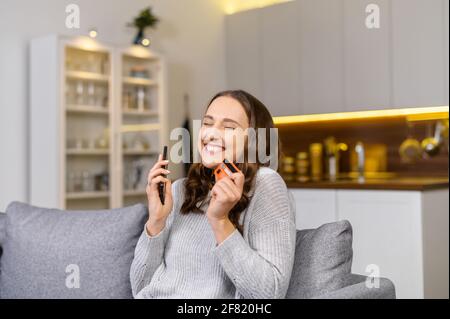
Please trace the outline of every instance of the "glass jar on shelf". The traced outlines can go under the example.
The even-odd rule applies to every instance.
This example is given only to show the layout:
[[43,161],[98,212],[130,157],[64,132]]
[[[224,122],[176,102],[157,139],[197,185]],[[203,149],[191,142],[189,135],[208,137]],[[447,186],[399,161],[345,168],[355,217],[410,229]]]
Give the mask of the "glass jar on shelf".
[[91,81],[87,85],[87,104],[90,106],[96,106],[96,87],[95,83]]
[[66,57],[66,62],[65,66],[67,71],[72,71],[74,68],[74,60],[71,54],[68,54]]
[[82,82],[81,80],[76,82],[76,104],[79,105],[83,105],[85,102],[85,93],[83,80]]
[[282,175],[285,181],[292,181],[294,180],[295,172],[295,161],[294,157],[287,156],[282,159]]
[[142,185],[144,178],[145,180],[144,167],[144,162],[141,158],[132,162],[132,175],[131,173],[132,179],[132,184],[131,186],[133,190],[135,190],[139,189],[140,185]]
[[311,178],[314,180],[320,180],[322,179],[323,171],[323,145],[320,143],[314,143],[310,144],[310,166]]
[[97,138],[95,144],[96,148],[99,149],[105,150],[109,148],[109,139],[108,130],[105,130],[102,135]]
[[129,75],[130,77],[143,78],[147,79],[151,77],[150,76],[149,71],[145,65],[135,65],[130,68]]
[[94,191],[94,182],[93,177],[91,173],[87,171],[83,171],[82,176],[82,191],[85,192],[90,192]]
[[86,139],[86,148],[90,150],[95,150],[97,148],[96,145],[96,140],[89,138],[90,139]]
[[126,110],[131,110],[136,109],[136,105],[135,96],[132,91],[131,88],[126,87],[125,89],[124,87],[123,98],[123,109]]
[[99,107],[105,107],[104,102],[104,97],[106,93],[106,90],[105,86],[100,84],[101,85],[98,85],[96,89],[95,100],[95,105]]
[[94,177],[94,189],[97,191],[108,191],[109,187],[109,175],[107,172],[103,172],[103,173],[96,174]]
[[128,90],[125,88],[122,93],[122,106],[123,110],[128,110],[130,107],[130,101],[129,97]]
[[297,181],[301,182],[305,182],[309,180],[309,163],[308,156],[309,156],[307,152],[298,152],[296,156],[296,165]]
[[76,103],[76,97],[75,86],[73,82],[71,81],[67,81],[66,84],[66,105],[72,105]]
[[86,71],[92,73],[100,73],[100,69],[99,64],[97,60],[96,55],[95,53],[88,53],[86,59]]
[[132,145],[132,149],[135,151],[149,151],[150,149],[150,144],[148,140],[140,133],[138,133],[133,140]]
[[105,75],[109,75],[110,71],[109,57],[107,56],[103,56],[101,60],[101,73]]
[[142,112],[146,109],[145,108],[146,95],[144,87],[141,86],[137,88],[136,98],[137,102],[137,107],[138,111]]

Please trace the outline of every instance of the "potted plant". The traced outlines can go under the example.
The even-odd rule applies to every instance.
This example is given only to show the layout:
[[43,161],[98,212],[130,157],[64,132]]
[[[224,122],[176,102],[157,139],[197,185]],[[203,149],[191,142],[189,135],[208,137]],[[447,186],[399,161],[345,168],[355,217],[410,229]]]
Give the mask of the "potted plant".
[[148,8],[142,10],[133,20],[133,22],[129,23],[129,27],[130,26],[137,28],[137,33],[134,39],[133,43],[138,45],[142,44],[142,40],[145,38],[144,33],[145,35],[145,29],[149,27],[152,28],[156,28],[157,24],[158,24],[159,20],[152,12],[152,8],[148,6]]

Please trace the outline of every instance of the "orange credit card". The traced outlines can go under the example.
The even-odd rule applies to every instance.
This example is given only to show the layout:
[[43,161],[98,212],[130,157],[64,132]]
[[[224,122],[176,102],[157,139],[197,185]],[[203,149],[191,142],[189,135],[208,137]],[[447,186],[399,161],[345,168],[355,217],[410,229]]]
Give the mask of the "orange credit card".
[[235,164],[225,159],[225,160],[216,167],[214,171],[215,179],[216,182],[223,178],[223,177],[232,175],[232,174],[240,171],[236,166]]

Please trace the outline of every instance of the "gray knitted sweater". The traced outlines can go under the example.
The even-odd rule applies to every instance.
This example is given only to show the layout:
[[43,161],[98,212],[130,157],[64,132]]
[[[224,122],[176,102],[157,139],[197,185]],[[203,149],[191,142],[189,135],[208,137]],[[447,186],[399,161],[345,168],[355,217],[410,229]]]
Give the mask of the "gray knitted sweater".
[[[214,234],[205,215],[197,213],[181,214],[180,209],[183,202],[184,179],[178,180],[172,184],[174,202],[173,209],[167,219],[165,228],[155,236],[149,236],[144,229],[135,249],[135,255],[130,272],[132,290],[134,298],[196,298],[200,299],[213,298],[284,298],[287,292],[294,259],[296,229],[295,224],[295,210],[292,200],[284,182],[278,173],[269,168],[260,168],[257,173],[255,186],[251,193],[251,199],[247,208],[241,215],[241,223],[245,228],[242,236],[237,229],[218,246],[215,240]],[[202,207],[205,212],[209,202],[210,194]]]

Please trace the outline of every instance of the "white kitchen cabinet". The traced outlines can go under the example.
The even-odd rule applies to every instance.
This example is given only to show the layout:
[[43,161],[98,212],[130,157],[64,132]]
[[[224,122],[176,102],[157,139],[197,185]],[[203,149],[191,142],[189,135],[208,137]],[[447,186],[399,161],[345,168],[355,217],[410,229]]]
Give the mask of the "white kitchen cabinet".
[[[296,219],[297,229],[316,228],[325,223],[341,220],[349,220],[353,228],[353,257],[352,272],[364,275],[377,275],[391,279],[395,283],[397,298],[448,298],[449,288],[449,216],[448,212],[449,206],[448,189],[424,191],[374,190],[303,189],[290,188],[296,202]],[[376,265],[380,273],[373,273],[372,265]]]
[[[448,0],[394,0],[392,4],[393,81],[393,104],[399,107],[441,105],[448,105]],[[447,19],[447,25],[445,28],[445,19]]]
[[[362,0],[358,1],[350,0],[344,0],[344,57],[343,61],[344,67],[344,80],[345,110],[350,111],[391,108],[391,73],[390,54],[391,50],[390,29],[390,0]],[[380,10],[380,28],[376,29],[369,29],[366,25],[366,7],[370,4],[375,4],[379,6]]]
[[261,66],[262,94],[260,98],[269,109],[272,115],[277,116],[297,114],[302,113],[299,101],[300,97],[299,86],[299,60],[300,54],[299,50],[297,36],[299,28],[299,20],[297,16],[297,11],[298,5],[297,0],[279,5],[271,6],[260,10],[261,28]]
[[344,83],[343,78],[344,74],[343,28],[343,0],[296,0],[299,27],[295,37],[284,42],[292,42],[299,41],[299,47],[300,51],[298,55],[299,63],[300,82],[298,87],[300,104],[303,114],[342,112],[344,108]]
[[337,212],[338,220],[344,219],[349,220],[353,228],[353,246],[354,254],[352,272],[368,275],[370,271],[367,267],[374,264],[378,267],[380,276],[390,278],[395,284],[398,298],[448,298],[448,247],[448,189],[444,190],[424,192],[418,191],[403,191],[337,190]]
[[296,225],[297,229],[310,229],[319,227],[323,224],[335,221],[337,217],[336,212],[336,194],[335,190],[295,189],[290,189],[296,203]]
[[245,90],[261,99],[262,93],[261,42],[261,16],[259,10],[249,10],[226,16],[226,27],[225,33],[226,39],[226,69],[227,85],[229,89],[241,89]]
[[352,272],[367,275],[367,267],[372,264],[376,265],[380,271],[380,276],[389,278],[395,283],[398,298],[422,298],[423,287],[420,277],[423,271],[422,267],[421,230],[421,193],[406,191],[373,191],[337,190],[338,204],[338,218],[349,220],[353,228],[353,240],[354,258],[352,266]]
[[[274,115],[288,115],[383,109],[407,107],[448,105],[449,99],[448,0],[297,0],[289,2],[226,16],[226,68],[228,88],[247,90],[265,102]],[[379,7],[380,27],[371,29],[366,26],[366,19],[370,13],[366,12],[366,7],[374,4]]]

